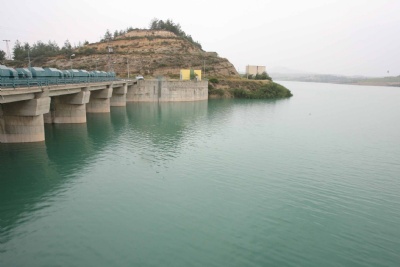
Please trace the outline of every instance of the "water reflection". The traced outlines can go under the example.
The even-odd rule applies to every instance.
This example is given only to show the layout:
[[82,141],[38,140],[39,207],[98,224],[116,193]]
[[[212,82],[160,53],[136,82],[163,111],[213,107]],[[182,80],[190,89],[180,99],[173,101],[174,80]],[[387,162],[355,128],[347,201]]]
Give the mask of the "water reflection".
[[181,149],[189,139],[196,136],[199,122],[207,118],[208,101],[202,101],[200,102],[157,103],[132,103],[127,105],[127,117],[129,121],[129,137],[126,138],[130,141],[126,145],[130,153],[134,153],[138,155],[140,159],[148,164],[152,168],[156,168],[157,173],[160,166],[167,167],[169,161],[174,159],[181,153]]
[[121,153],[121,144],[128,149],[128,153],[134,153],[149,161],[151,165],[166,161],[179,155],[181,146],[185,146],[203,133],[208,124],[221,123],[221,115],[228,120],[232,113],[232,107],[235,101],[229,100],[225,101],[209,101],[176,103],[139,103],[129,104],[125,107],[112,108],[111,113],[101,114],[87,114],[87,124],[45,124],[46,141],[41,143],[25,144],[0,144],[0,226],[1,242],[5,242],[9,236],[10,230],[29,218],[30,214],[44,205],[49,197],[55,196],[64,190],[68,190],[72,183],[86,171],[90,171],[92,163],[101,156],[114,152]]
[[163,140],[172,138],[172,139],[177,140],[182,136],[181,134],[186,127],[200,117],[206,115],[208,103],[207,101],[202,101],[200,102],[191,102],[169,103],[136,103],[127,105],[127,112],[129,121],[132,129],[152,139],[155,144],[159,143],[163,143]]
[[247,99],[213,99],[208,101],[208,118],[212,124],[215,121],[226,121],[232,117],[235,112],[244,112],[248,111],[252,112],[259,109],[260,115],[264,115],[269,114],[273,115],[278,105],[280,106],[285,103],[289,103],[290,99],[267,100]]
[[[178,147],[191,127],[198,119],[206,116],[208,104],[206,100],[202,102],[178,103],[139,103],[131,104],[126,107],[111,108],[111,113],[101,114],[87,114],[87,124],[45,124],[46,142],[22,144],[0,144],[0,244],[5,243],[11,236],[11,230],[27,220],[31,219],[32,213],[46,206],[47,199],[58,194],[63,190],[68,190],[69,182],[81,174],[104,151],[110,151],[109,146],[114,147],[119,141],[128,142],[132,149],[137,150],[137,146],[144,145],[141,141],[150,140],[153,148],[152,160],[163,157],[163,152],[168,153]],[[136,140],[130,143],[129,140]]]
[[192,129],[193,125],[199,120],[206,117],[207,113],[208,101],[202,101],[200,102],[161,103],[136,103],[127,105],[127,116],[129,120],[129,125],[131,133],[135,135],[135,137],[143,142],[147,143],[161,153],[168,151],[176,151],[179,147],[181,142],[185,139]]
[[113,136],[114,131],[111,122],[111,113],[88,114],[87,115],[87,119],[88,135],[91,141],[93,146],[94,146],[98,149],[100,149],[108,144],[111,140]]
[[90,154],[94,153],[92,145],[88,137],[88,129],[86,124],[54,124],[50,125],[46,125],[46,143],[48,156],[57,171],[64,176],[68,176],[72,174],[87,163],[90,158]]
[[53,168],[46,150],[46,145],[43,141],[39,143],[19,144],[0,144],[0,161],[1,165],[0,172],[0,245],[8,240],[10,231],[13,227],[26,219],[26,213],[35,208],[36,204],[42,200],[43,196],[55,187],[62,179],[57,170]]
[[128,123],[129,123],[127,116],[127,111],[126,107],[111,107],[111,123],[115,133],[118,135],[120,135],[124,133],[126,131]]

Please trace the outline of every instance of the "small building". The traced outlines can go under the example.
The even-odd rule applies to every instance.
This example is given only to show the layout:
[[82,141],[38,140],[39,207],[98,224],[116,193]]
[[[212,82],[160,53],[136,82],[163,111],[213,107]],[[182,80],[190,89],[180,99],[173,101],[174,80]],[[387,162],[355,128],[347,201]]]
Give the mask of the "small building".
[[263,74],[261,73],[266,72],[266,66],[261,66],[247,65],[246,68],[246,75],[252,75]]
[[180,80],[192,80],[197,78],[198,81],[201,81],[202,77],[202,72],[201,70],[185,69],[181,69],[180,72]]

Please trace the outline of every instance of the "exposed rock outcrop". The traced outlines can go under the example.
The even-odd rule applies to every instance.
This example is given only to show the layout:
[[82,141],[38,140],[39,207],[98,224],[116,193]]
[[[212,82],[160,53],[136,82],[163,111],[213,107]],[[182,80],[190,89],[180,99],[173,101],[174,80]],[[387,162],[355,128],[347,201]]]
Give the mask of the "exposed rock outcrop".
[[[83,46],[74,51],[73,66],[74,68],[90,70],[98,69],[107,71],[113,68],[119,77],[127,77],[129,62],[129,70],[131,75],[140,74],[148,76],[156,76],[160,75],[167,76],[171,78],[179,78],[180,69],[185,69],[189,68],[205,70],[206,76],[229,77],[240,77],[234,67],[227,59],[219,57],[217,53],[213,52],[205,52],[198,46],[190,42],[186,39],[178,36],[171,32],[159,30],[134,30],[107,42],[101,42],[89,44]],[[54,58],[50,58],[45,61],[43,65],[64,69],[68,69],[70,65],[69,57],[59,56]],[[109,55],[108,50],[108,46],[112,47],[113,52]]]

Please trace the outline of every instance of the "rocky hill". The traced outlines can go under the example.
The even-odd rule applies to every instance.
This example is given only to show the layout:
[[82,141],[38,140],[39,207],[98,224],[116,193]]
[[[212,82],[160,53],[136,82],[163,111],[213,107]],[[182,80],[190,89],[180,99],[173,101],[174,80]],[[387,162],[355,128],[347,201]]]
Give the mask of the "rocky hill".
[[[240,77],[232,64],[227,59],[219,57],[217,53],[213,52],[205,52],[200,47],[184,38],[178,36],[171,32],[162,30],[133,30],[117,37],[109,41],[87,44],[73,51],[75,55],[72,59],[73,68],[92,70],[96,69],[108,71],[113,69],[119,77],[127,77],[128,69],[128,64],[131,77],[138,74],[155,77],[160,75],[167,76],[171,78],[179,78],[180,69],[185,69],[189,68],[205,70],[206,76],[221,77]],[[64,69],[70,68],[71,61],[64,54],[56,57],[46,59],[42,65]],[[108,47],[112,47],[112,53],[108,53]]]

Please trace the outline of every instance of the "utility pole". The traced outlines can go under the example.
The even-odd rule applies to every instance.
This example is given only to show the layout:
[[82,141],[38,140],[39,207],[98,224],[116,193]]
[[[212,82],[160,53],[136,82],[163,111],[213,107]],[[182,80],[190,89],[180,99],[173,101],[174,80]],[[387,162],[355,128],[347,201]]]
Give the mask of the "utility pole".
[[73,55],[70,55],[70,67],[72,72],[72,65],[73,67],[72,62],[72,57],[75,57],[75,54],[71,54]]
[[112,37],[110,37],[106,40],[108,40],[108,46],[107,44],[108,54],[108,64],[109,70],[110,72],[112,67],[111,64],[111,53],[113,53],[113,48],[110,44],[110,38]]
[[29,61],[28,67],[31,68],[31,64],[30,55],[30,51],[28,48],[28,63]]
[[126,61],[127,59],[127,65],[128,79],[130,78],[129,62],[129,60],[127,56]]
[[203,69],[204,75],[203,73],[205,79],[206,76],[205,65],[205,60],[203,57]]
[[11,55],[9,47],[9,44],[10,40],[2,40],[6,42],[6,46],[7,50],[8,60],[11,60],[11,58],[12,60]]

